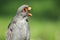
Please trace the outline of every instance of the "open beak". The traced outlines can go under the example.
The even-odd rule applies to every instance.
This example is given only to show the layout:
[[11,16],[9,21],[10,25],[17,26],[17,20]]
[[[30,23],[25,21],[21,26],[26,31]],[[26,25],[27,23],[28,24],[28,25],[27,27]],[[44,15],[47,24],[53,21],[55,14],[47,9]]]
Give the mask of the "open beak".
[[[31,7],[28,7],[28,11],[32,10],[31,9]],[[28,13],[28,16],[32,16],[32,14],[30,13]]]
[[28,13],[28,16],[32,16],[32,14],[30,13]]

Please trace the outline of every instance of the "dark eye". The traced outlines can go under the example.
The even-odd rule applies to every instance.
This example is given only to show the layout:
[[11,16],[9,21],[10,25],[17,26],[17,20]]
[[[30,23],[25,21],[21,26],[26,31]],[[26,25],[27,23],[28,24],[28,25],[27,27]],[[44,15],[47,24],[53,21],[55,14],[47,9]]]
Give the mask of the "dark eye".
[[24,9],[24,12],[27,12],[28,10],[28,8],[26,6]]
[[26,12],[26,8],[24,8],[24,12]]

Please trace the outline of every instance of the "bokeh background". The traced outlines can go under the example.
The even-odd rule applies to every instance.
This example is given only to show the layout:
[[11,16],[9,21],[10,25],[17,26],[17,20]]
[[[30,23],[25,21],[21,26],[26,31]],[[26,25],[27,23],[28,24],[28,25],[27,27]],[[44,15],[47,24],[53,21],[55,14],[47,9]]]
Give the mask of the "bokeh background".
[[60,40],[60,0],[0,0],[0,40],[5,40],[6,36],[6,32],[8,25],[11,21],[11,20],[15,15],[18,7],[24,4],[27,4],[31,6],[32,8],[31,13],[34,15],[31,17],[29,17],[30,30],[31,36],[30,40]]

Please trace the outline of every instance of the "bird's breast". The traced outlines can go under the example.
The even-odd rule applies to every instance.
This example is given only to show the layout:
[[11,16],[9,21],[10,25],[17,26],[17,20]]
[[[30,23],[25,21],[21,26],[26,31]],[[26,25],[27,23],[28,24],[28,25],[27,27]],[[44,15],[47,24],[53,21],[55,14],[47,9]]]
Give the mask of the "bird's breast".
[[20,20],[18,21],[17,21],[15,29],[15,32],[22,36],[23,35],[25,35],[25,37],[28,31],[28,23],[24,20]]

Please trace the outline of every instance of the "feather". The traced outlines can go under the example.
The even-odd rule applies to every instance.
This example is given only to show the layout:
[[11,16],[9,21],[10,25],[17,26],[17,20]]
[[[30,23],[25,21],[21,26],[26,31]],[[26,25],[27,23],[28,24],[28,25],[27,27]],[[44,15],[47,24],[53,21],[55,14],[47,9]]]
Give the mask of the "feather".
[[[6,36],[6,40],[30,40],[30,35],[29,28],[28,19],[27,12],[23,12],[21,11],[25,8],[23,7],[28,7],[28,5],[22,5],[22,6],[18,8],[17,13],[16,15],[8,26],[8,28]],[[18,15],[17,16],[17,14],[18,14]]]

